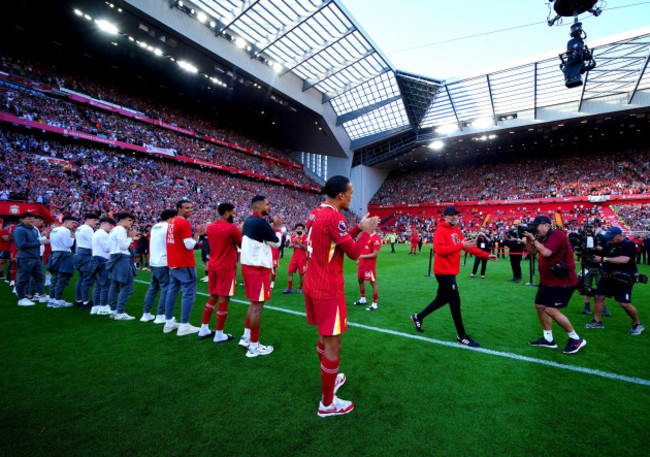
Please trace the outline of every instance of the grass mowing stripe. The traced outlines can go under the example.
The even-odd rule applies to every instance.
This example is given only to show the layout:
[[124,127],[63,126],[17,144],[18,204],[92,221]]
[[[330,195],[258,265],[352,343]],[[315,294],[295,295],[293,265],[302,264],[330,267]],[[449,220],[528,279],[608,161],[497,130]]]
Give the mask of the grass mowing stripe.
[[[650,380],[632,377],[581,367],[568,365],[550,361],[524,356],[512,353],[498,351],[482,348],[472,348],[456,343],[429,338],[386,329],[348,322],[348,326],[374,331],[378,332],[427,342],[457,349],[463,349],[501,357],[513,359],[552,367],[560,369],[582,373],[620,381],[642,385],[646,386],[650,386]],[[306,316],[305,313],[272,306],[265,305],[265,308],[290,314],[301,316]],[[248,305],[250,302],[236,299],[231,299],[230,301]],[[140,280],[134,280],[135,282],[148,285],[148,282]],[[197,295],[209,296],[209,294],[197,291]]]

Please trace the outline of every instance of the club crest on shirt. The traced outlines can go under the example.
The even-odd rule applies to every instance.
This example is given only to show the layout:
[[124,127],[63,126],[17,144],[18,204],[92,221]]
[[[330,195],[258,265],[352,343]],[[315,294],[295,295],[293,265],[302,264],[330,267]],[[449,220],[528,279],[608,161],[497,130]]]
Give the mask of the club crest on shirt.
[[454,244],[456,244],[460,243],[460,238],[459,240],[458,234],[454,233],[452,235],[452,240]]

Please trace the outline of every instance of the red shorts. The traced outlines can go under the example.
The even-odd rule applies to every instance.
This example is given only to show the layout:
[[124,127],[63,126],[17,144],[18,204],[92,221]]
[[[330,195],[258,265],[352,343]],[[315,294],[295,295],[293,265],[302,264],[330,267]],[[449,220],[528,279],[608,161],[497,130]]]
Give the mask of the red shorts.
[[336,298],[324,299],[312,298],[308,293],[304,293],[306,306],[307,322],[312,325],[317,325],[319,334],[325,336],[332,336],[341,334],[347,330],[347,311],[345,298]]
[[288,273],[294,273],[298,272],[300,274],[304,274],[306,273],[307,265],[306,261],[297,262],[291,261],[289,265]]
[[236,289],[236,270],[212,270],[208,269],[208,275],[209,281],[208,286],[208,290],[211,295],[226,296],[231,297],[235,295]]
[[279,263],[279,257],[277,258],[274,257],[272,261],[272,265],[274,269],[278,267]]
[[366,265],[360,264],[358,267],[358,276],[357,274],[358,279],[362,279],[365,281],[376,282],[376,275],[375,266],[370,265]]
[[242,265],[242,274],[244,280],[245,292],[246,297],[252,302],[262,302],[270,300],[271,298],[270,278],[271,270],[263,267],[253,267],[245,265]]

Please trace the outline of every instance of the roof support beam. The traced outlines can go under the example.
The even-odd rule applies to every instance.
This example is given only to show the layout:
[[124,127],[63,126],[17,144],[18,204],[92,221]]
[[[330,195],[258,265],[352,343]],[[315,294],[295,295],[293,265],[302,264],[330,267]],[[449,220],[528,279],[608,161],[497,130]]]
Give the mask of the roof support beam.
[[497,120],[494,103],[493,98],[492,89],[491,91],[490,77],[487,73],[486,78],[486,79],[488,90],[490,101],[493,117],[494,126],[497,126]]
[[332,46],[345,38],[356,31],[354,28],[348,28],[344,34],[332,41],[325,43],[319,50],[303,55],[299,61],[290,64],[291,66],[279,75],[283,76],[287,73],[293,70]]
[[384,67],[383,69],[375,74],[370,76],[367,78],[360,80],[352,81],[347,84],[346,85],[343,91],[340,92],[323,98],[323,103],[338,97],[357,87],[358,87],[387,72],[392,70],[388,67]]
[[649,52],[641,69],[640,70],[638,77],[633,90],[631,92],[628,98],[627,104],[630,105],[637,91],[646,70],[650,61],[650,52]]
[[579,114],[581,111],[582,105],[584,100],[584,96],[586,89],[587,84],[589,75],[589,71],[585,74],[585,80],[583,84],[581,94],[577,111]]
[[303,86],[303,92],[321,83],[327,79],[333,76],[363,60],[371,55],[376,51],[373,50],[368,50],[362,55],[355,59],[351,61],[344,62],[343,66],[338,68],[334,68],[324,74],[319,76],[317,81],[313,82],[305,81],[305,84]]
[[312,12],[307,15],[299,17],[295,22],[284,27],[277,32],[272,39],[267,42],[263,47],[255,52],[252,56],[253,57],[257,56],[263,52],[297,28],[301,25],[307,20],[315,15],[332,2],[332,0],[323,0],[321,4]]
[[229,28],[245,14],[254,6],[260,1],[258,0],[246,0],[242,5],[240,9],[236,12],[233,19],[228,23],[221,27],[216,30],[216,34],[220,34]]
[[445,89],[447,94],[455,117],[460,131],[463,131],[463,127],[458,116],[458,114],[454,103],[447,84],[445,84]]
[[538,115],[537,117],[538,103],[537,104],[538,93],[537,87],[538,81],[538,62],[534,62],[534,72],[533,99],[533,119],[537,121]]
[[346,122],[350,121],[370,112],[394,102],[398,100],[402,97],[398,95],[366,106],[353,111],[347,113],[337,117],[336,126],[339,126]]

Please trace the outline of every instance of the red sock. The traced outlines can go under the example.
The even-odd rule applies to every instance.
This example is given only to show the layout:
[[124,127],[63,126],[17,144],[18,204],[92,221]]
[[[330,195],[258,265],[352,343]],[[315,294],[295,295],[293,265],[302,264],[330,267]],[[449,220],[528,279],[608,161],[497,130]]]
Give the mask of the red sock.
[[250,329],[250,342],[253,343],[258,343],[259,341],[260,328],[259,327],[255,329]]
[[272,274],[272,279],[271,277],[272,282],[275,282],[276,278],[276,274],[274,271]]
[[217,302],[217,300],[212,298],[210,298],[205,306],[203,314],[202,324],[206,325],[209,324],[212,315],[214,310],[214,306]]
[[324,406],[329,406],[333,402],[334,392],[334,387],[337,377],[340,359],[332,361],[323,356],[321,363],[322,393],[322,402]]
[[377,303],[378,298],[378,294],[373,294],[373,303]]
[[322,362],[322,360],[324,356],[325,347],[324,346],[321,342],[320,339],[317,343],[317,353],[320,361]]
[[365,291],[361,291],[363,292],[360,292],[360,296],[361,298],[365,298],[366,294]]
[[228,303],[220,303],[218,304],[217,313],[217,317],[216,330],[219,331],[223,331],[227,317],[228,313]]
[[250,327],[249,320],[250,319],[246,318],[245,323],[245,329],[251,330],[250,329]]
[[293,279],[289,279],[288,282],[288,287],[289,289],[293,289]]

